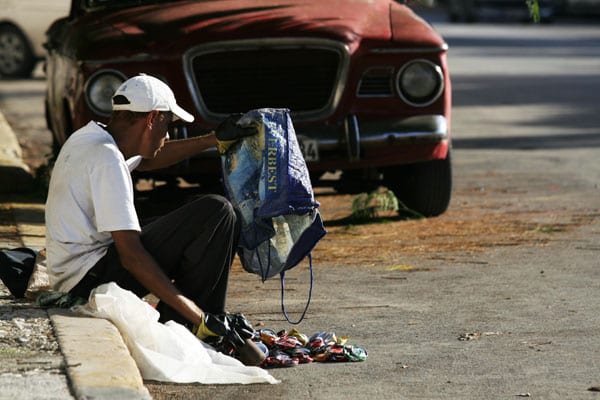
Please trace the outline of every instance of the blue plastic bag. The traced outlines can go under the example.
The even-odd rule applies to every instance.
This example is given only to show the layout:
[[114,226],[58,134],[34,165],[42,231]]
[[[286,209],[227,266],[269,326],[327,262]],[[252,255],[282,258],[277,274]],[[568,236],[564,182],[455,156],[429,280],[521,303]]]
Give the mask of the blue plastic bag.
[[[260,275],[263,281],[279,274],[282,282],[282,297],[284,284],[284,273],[308,256],[311,269],[311,291],[312,289],[312,260],[309,254],[326,232],[318,210],[319,203],[315,200],[306,163],[302,155],[288,110],[267,108],[249,111],[241,119],[248,118],[262,122],[259,134],[243,138],[228,150],[221,158],[225,191],[233,205],[241,212],[242,224],[239,255],[245,270]],[[284,303],[282,298],[282,308],[286,316]]]

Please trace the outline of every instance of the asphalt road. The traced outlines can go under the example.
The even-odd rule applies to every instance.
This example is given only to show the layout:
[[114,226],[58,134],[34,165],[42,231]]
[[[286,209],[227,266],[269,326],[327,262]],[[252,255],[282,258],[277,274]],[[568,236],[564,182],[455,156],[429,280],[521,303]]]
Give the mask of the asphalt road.
[[[243,386],[149,385],[154,398],[239,398],[340,399],[359,398],[384,399],[511,399],[525,397],[541,399],[597,399],[600,394],[588,389],[600,385],[600,171],[600,114],[597,110],[600,87],[600,32],[596,23],[539,25],[501,24],[451,25],[433,17],[431,21],[448,41],[454,100],[452,129],[455,188],[449,214],[422,224],[423,230],[439,225],[439,236],[456,243],[495,235],[484,229],[487,221],[500,221],[496,229],[521,222],[526,229],[519,235],[489,242],[472,251],[443,248],[425,253],[403,251],[403,238],[399,236],[397,249],[384,249],[393,253],[393,262],[349,267],[345,257],[317,266],[315,291],[308,319],[299,328],[307,333],[330,329],[367,349],[370,357],[363,364],[313,365],[271,371],[283,384],[271,386]],[[25,143],[28,137],[49,149],[49,136],[44,132],[42,106],[43,80],[20,82],[0,82],[0,108]],[[278,282],[259,283],[255,276],[238,274],[231,282],[229,308],[249,310],[251,318],[273,328],[286,328],[279,313]],[[294,310],[305,296],[307,273],[300,267],[289,274],[289,305]],[[444,225],[471,227],[478,221],[481,232],[469,230],[469,237],[444,231]]]

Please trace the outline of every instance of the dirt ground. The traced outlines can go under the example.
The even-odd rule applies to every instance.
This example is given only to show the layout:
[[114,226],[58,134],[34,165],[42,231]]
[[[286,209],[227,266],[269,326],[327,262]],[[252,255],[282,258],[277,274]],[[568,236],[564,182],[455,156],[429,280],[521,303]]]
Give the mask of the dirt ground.
[[[501,206],[502,198],[485,190],[459,189],[453,192],[453,203],[447,212],[436,218],[407,220],[390,214],[362,224],[343,223],[351,213],[352,195],[336,195],[332,192],[322,191],[317,196],[328,233],[315,249],[314,258],[324,263],[335,262],[343,259],[346,266],[386,265],[390,268],[409,270],[413,267],[402,264],[403,258],[409,255],[418,255],[431,259],[451,260],[459,257],[463,262],[470,257],[475,258],[477,254],[491,247],[529,245],[544,247],[552,240],[552,234],[571,230],[594,219],[598,214],[566,214],[551,210],[506,210]],[[474,259],[473,263],[485,263]]]

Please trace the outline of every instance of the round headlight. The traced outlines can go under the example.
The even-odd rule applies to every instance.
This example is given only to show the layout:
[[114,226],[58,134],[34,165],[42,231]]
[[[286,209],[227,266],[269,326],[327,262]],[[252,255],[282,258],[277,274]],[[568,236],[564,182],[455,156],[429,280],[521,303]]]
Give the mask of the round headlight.
[[403,66],[399,71],[396,78],[396,83],[398,92],[401,98],[407,103],[414,106],[426,106],[432,104],[441,95],[444,86],[443,75],[441,68],[429,60],[419,59],[410,62]]
[[111,70],[103,70],[97,72],[90,77],[87,82],[85,88],[86,101],[89,107],[97,114],[104,116],[109,116],[112,111],[112,104],[111,100],[113,95],[121,84],[126,80],[126,76],[117,71]]

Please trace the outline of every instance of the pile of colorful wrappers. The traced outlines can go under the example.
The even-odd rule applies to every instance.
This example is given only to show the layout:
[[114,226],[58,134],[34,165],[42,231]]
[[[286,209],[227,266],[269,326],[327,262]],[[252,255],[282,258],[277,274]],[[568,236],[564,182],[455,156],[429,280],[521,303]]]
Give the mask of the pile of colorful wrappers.
[[368,357],[365,349],[352,345],[347,344],[348,337],[336,337],[335,332],[323,332],[314,334],[310,338],[295,329],[288,331],[283,330],[278,332],[268,329],[257,330],[254,340],[257,345],[264,351],[267,356],[261,367],[265,368],[290,367],[303,363],[320,362],[352,362],[363,361]]

